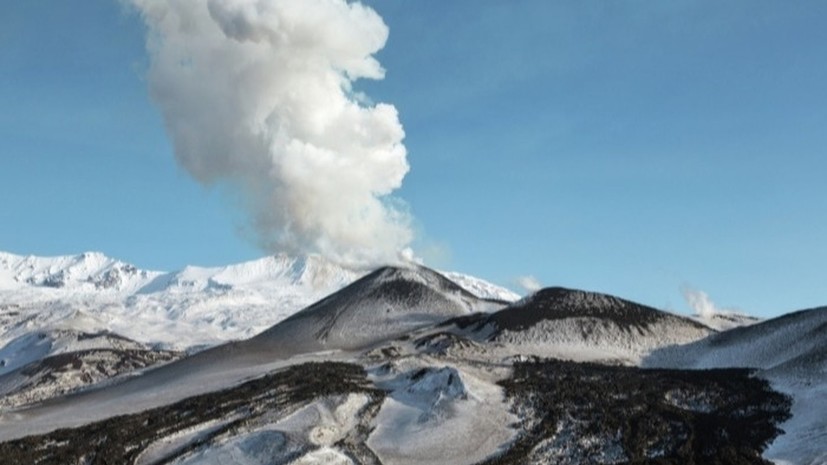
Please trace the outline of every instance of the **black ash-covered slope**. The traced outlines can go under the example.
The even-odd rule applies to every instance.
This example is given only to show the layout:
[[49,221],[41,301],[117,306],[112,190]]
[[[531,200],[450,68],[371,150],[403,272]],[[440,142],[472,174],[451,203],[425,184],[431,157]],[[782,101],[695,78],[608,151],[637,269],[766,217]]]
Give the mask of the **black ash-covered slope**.
[[30,363],[0,376],[0,408],[15,408],[44,401],[97,386],[108,381],[154,366],[169,362],[181,357],[182,353],[148,348],[139,349],[95,348],[81,350],[53,355]]
[[[553,361],[515,364],[513,376],[500,382],[519,417],[515,437],[477,465],[546,464],[655,464],[768,465],[759,454],[778,433],[777,424],[788,417],[789,399],[772,391],[767,382],[750,376],[747,370],[712,370],[708,371],[654,370]],[[299,364],[228,389],[189,398],[176,403],[138,413],[114,417],[82,426],[0,443],[0,456],[17,463],[63,464],[68,463],[201,463],[200,458],[215,464],[231,458],[234,463],[321,463],[308,457],[321,446],[311,431],[307,438],[281,421],[312,401],[343,403],[345,396],[363,396],[364,406],[351,412],[350,429],[338,432],[341,437],[331,447],[352,460],[332,462],[383,464],[370,442],[384,398],[394,394],[377,387],[359,365],[326,362]],[[406,393],[416,392],[439,397],[463,399],[468,395],[456,368],[424,368],[407,375]]]
[[658,347],[695,341],[709,335],[713,330],[693,320],[610,295],[558,287],[543,289],[505,308],[490,314],[480,314],[454,319],[451,323],[478,341],[493,343],[519,354],[580,360],[616,360],[635,363],[641,356]]
[[827,428],[824,421],[827,402],[827,390],[824,385],[827,380],[827,306],[791,313],[750,326],[738,328],[717,334],[691,344],[674,347],[665,347],[654,352],[644,359],[643,365],[649,367],[688,368],[692,369],[705,368],[747,367],[757,368],[756,376],[770,380],[774,388],[793,396],[792,418],[780,427],[787,433],[775,440],[766,453],[766,457],[784,463],[807,464],[822,464],[827,456]]
[[378,342],[396,337],[418,328],[436,324],[449,319],[478,312],[495,310],[504,306],[504,302],[478,298],[441,274],[422,266],[407,267],[383,267],[292,316],[250,340],[252,344],[281,344],[285,341],[290,341],[291,346],[303,350],[359,349]]
[[649,370],[632,367],[615,367],[596,364],[547,360],[539,363],[515,363],[513,376],[501,382],[521,419],[515,441],[504,451],[479,465],[534,464],[538,465],[637,464],[770,465],[760,454],[781,431],[777,426],[789,417],[790,398],[772,390],[768,382],[754,376],[746,369],[693,370]]
[[178,352],[162,350],[130,339],[110,331],[88,332],[66,329],[31,332],[13,340],[0,350],[0,408],[17,407],[42,401],[88,388],[108,380],[179,358],[184,354]]
[[543,289],[521,301],[491,315],[486,322],[494,324],[498,331],[521,331],[544,321],[561,320],[575,318],[592,318],[611,322],[622,329],[645,328],[657,322],[668,320],[699,329],[706,329],[705,326],[690,319],[671,314],[660,310],[610,295],[558,287],[552,287]]

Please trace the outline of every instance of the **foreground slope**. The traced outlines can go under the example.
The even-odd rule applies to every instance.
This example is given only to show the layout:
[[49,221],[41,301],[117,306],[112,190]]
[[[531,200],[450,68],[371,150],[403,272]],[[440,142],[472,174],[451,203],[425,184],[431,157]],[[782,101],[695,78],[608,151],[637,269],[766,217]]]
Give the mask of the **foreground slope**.
[[[722,370],[700,373],[559,362],[516,364],[514,376],[501,382],[516,414],[508,417],[475,416],[470,430],[462,430],[463,418],[476,412],[465,405],[480,391],[472,380],[453,368],[430,368],[399,376],[392,385],[376,381],[360,364],[323,362],[298,364],[227,389],[196,396],[150,410],[91,423],[80,427],[0,443],[0,456],[17,463],[62,464],[70,463],[167,464],[363,464],[403,465],[420,463],[461,464],[602,464],[635,463],[729,465],[768,465],[759,455],[763,445],[777,433],[774,423],[786,417],[785,397],[769,390],[765,382],[748,376],[744,370]],[[507,424],[516,429],[509,435]]]
[[690,368],[697,369],[731,367],[749,367],[758,369],[758,375],[769,380],[775,388],[792,396],[792,418],[781,426],[787,432],[775,441],[765,454],[769,458],[804,465],[827,465],[827,306],[793,313],[745,327],[736,328],[684,346],[669,347],[656,351],[644,361],[645,366]]

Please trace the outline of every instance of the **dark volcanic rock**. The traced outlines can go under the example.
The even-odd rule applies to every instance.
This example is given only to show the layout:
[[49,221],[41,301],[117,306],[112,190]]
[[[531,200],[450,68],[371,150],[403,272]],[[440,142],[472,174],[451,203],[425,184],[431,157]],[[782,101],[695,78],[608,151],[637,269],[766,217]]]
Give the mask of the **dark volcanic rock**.
[[58,354],[33,362],[4,375],[0,376],[0,407],[17,407],[40,402],[53,398],[76,392],[139,370],[158,365],[180,358],[183,354],[179,352],[142,349],[123,349],[106,348],[102,349],[92,349]]
[[[166,437],[174,437],[190,428],[214,421],[219,421],[218,426],[207,430],[160,460],[165,463],[209,445],[215,438],[230,436],[244,431],[245,426],[261,417],[288,413],[312,400],[322,397],[354,393],[366,393],[373,399],[366,408],[366,415],[374,414],[385,393],[369,386],[361,366],[341,363],[325,362],[297,365],[229,389],[189,398],[176,403],[135,414],[118,416],[77,428],[58,430],[45,435],[27,437],[0,444],[0,457],[3,463],[53,465],[77,464],[131,464],[151,444]],[[370,459],[371,453],[361,442],[367,434],[364,425],[357,425],[356,431],[344,439],[341,448],[356,456]]]
[[[653,308],[609,295],[557,287],[543,289],[528,297],[492,315],[487,321],[495,324],[500,331],[505,330],[520,331],[535,325],[542,321],[576,318],[594,318],[612,322],[623,328],[644,327],[663,319],[679,317]],[[685,324],[701,328],[706,328],[701,324],[685,318],[680,318]]]
[[480,313],[455,318],[442,325],[448,331],[455,331],[484,344],[492,343],[507,355],[529,355],[577,360],[598,360],[606,362],[634,364],[651,351],[666,346],[692,342],[708,336],[713,330],[693,320],[609,295],[555,287],[543,289],[505,308],[490,314]]
[[505,453],[486,461],[483,465],[520,464],[583,464],[610,463],[633,464],[701,464],[708,465],[769,464],[760,456],[767,444],[781,432],[777,425],[789,418],[790,398],[771,390],[767,382],[751,376],[747,369],[702,370],[653,370],[556,361],[517,364],[512,378],[501,382],[517,413],[523,420],[518,438]]
[[351,350],[363,348],[375,343],[397,337],[417,328],[434,325],[449,319],[480,311],[501,308],[502,302],[478,298],[458,285],[436,272],[424,267],[402,268],[386,267],[378,270],[284,320],[250,341],[254,345],[266,346],[284,345],[284,341],[290,340],[289,345],[296,351],[343,349]]

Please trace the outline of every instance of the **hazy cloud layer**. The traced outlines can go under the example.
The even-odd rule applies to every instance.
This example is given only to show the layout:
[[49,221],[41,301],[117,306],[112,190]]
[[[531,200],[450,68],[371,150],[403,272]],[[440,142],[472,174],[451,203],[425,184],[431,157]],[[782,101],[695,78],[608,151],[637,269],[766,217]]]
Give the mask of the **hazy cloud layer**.
[[269,252],[318,253],[345,264],[364,265],[398,261],[413,238],[407,211],[386,196],[399,187],[409,168],[403,143],[404,132],[393,105],[371,104],[351,90],[353,81],[360,78],[381,79],[385,72],[372,55],[384,46],[389,31],[380,17],[367,6],[342,0],[170,0],[132,0],[149,28],[147,46],[152,60],[148,76],[152,97],[160,107],[179,162],[196,179],[207,186],[222,182],[240,188],[258,243]]

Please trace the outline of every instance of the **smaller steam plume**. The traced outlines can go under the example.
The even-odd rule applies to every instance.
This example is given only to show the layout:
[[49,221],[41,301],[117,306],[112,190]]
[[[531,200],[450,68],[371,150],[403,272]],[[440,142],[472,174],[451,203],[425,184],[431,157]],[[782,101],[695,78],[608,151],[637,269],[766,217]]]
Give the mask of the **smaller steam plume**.
[[694,313],[703,318],[710,318],[721,312],[715,305],[710,298],[705,292],[695,289],[687,287],[682,288],[682,293],[687,303]]
[[732,308],[720,308],[715,304],[706,292],[686,286],[683,286],[681,291],[685,300],[694,313],[703,318],[709,319],[717,315],[739,315],[746,316],[743,312]]
[[516,284],[521,288],[527,293],[533,293],[540,290],[542,287],[542,285],[538,279],[530,275],[522,276],[516,278]]
[[152,98],[161,109],[179,164],[199,182],[208,186],[219,184],[232,186],[240,190],[258,243],[268,252],[317,253],[344,264],[361,266],[400,261],[413,238],[408,212],[389,196],[400,185],[409,168],[403,141],[404,133],[394,106],[382,103],[373,104],[352,89],[356,79],[383,79],[384,71],[373,55],[384,46],[389,30],[375,11],[363,5],[342,0],[132,0],[148,26],[147,47],[152,61],[148,76]]

